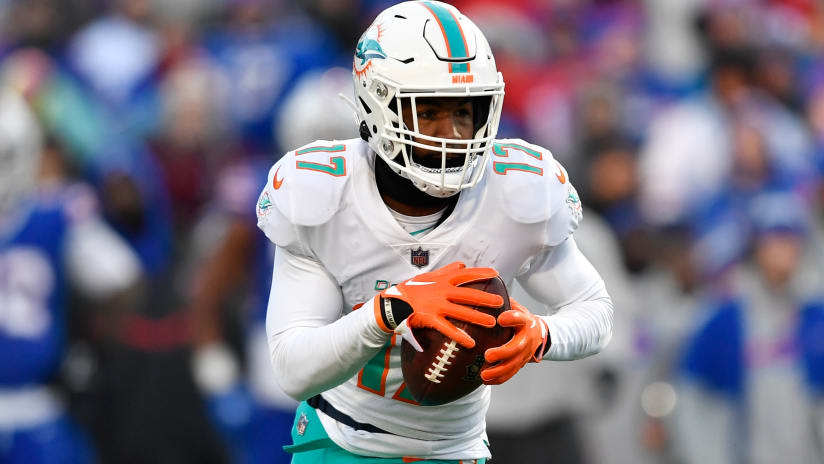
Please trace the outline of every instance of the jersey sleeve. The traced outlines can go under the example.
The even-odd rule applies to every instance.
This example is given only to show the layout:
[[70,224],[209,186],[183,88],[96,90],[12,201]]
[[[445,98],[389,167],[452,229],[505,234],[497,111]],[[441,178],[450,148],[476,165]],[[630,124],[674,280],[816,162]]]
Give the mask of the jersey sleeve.
[[607,345],[612,336],[613,318],[613,305],[602,279],[589,261],[579,250],[574,239],[570,238],[559,245],[548,249],[538,257],[526,273],[518,277],[519,282],[530,296],[549,307],[550,315],[540,315],[547,323],[550,334],[550,347],[543,359],[560,360],[570,360],[582,358],[597,353]]
[[341,317],[343,298],[338,284],[319,262],[309,257],[295,255],[283,248],[276,248],[272,285],[267,311],[266,324],[272,363],[281,388],[294,399],[303,400],[342,383],[349,379],[384,346],[391,334],[384,332],[377,323],[373,308],[379,297],[375,297],[361,308]]
[[281,171],[284,165],[288,165],[287,161],[289,157],[288,153],[270,169],[266,182],[257,200],[256,208],[257,224],[271,242],[280,247],[298,255],[308,255],[309,251],[302,244],[299,238],[298,226],[287,218],[275,204],[276,196],[285,193],[277,191],[282,187],[283,175]]

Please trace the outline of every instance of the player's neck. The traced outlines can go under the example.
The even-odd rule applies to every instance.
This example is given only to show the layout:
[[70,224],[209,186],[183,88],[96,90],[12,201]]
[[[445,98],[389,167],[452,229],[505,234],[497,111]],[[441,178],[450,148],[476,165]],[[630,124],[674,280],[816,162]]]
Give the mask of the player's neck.
[[396,174],[380,157],[376,155],[375,168],[375,175],[377,187],[382,199],[387,206],[397,212],[409,216],[425,216],[441,211],[455,202],[458,196],[443,198],[434,197],[423,192],[413,185],[411,181]]
[[446,206],[446,204],[439,206],[428,206],[424,207],[407,204],[396,200],[390,196],[381,193],[381,197],[386,205],[393,210],[401,214],[409,216],[427,216],[443,210]]

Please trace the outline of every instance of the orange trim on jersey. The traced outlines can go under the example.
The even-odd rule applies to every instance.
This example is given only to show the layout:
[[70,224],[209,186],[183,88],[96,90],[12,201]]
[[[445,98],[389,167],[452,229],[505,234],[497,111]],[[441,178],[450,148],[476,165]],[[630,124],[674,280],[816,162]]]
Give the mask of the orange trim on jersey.
[[392,349],[396,344],[396,339],[397,335],[393,334],[391,338],[390,348],[386,350],[384,360],[384,368],[382,373],[381,382],[381,396],[385,395],[386,386],[386,382],[390,368],[389,365],[390,361],[390,357]]
[[396,345],[396,335],[394,333],[390,341],[390,346],[385,349],[383,370],[381,375],[380,388],[379,390],[374,389],[365,385],[362,379],[365,369],[364,367],[359,371],[357,387],[358,387],[380,396],[384,396],[386,391],[386,381],[388,374],[390,357],[392,348]]
[[273,187],[276,191],[277,190],[282,186],[283,180],[284,179],[278,179],[277,177],[280,167],[279,165],[278,168],[275,173],[273,177]]
[[[384,392],[385,391],[379,391],[367,386],[363,384],[362,377],[364,372],[364,368],[359,371],[358,378],[358,382],[357,386],[372,393],[382,396],[383,396]],[[383,383],[381,387],[384,387]]]
[[561,165],[556,160],[556,164],[558,168],[559,173],[556,173],[556,177],[562,185],[566,183],[566,176],[564,171]]
[[392,397],[393,399],[413,405],[420,406],[420,403],[416,401],[404,398],[401,395],[406,388],[407,387],[404,381]]

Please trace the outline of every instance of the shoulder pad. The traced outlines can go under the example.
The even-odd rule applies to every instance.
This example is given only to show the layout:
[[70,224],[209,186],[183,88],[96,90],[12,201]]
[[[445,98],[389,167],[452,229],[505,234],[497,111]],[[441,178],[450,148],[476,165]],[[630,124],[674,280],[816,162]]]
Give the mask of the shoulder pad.
[[272,200],[279,210],[291,223],[301,226],[316,226],[327,222],[339,209],[344,188],[349,177],[354,160],[355,148],[359,139],[342,141],[318,141],[287,153],[270,171],[267,187],[271,192]]
[[554,246],[564,241],[577,227],[581,219],[582,213],[581,203],[565,169],[553,156],[548,149],[528,143],[520,139],[496,140],[493,146],[491,167],[493,180],[501,186],[498,188],[504,208],[509,216],[515,221],[528,224],[547,221],[547,241],[549,245]]

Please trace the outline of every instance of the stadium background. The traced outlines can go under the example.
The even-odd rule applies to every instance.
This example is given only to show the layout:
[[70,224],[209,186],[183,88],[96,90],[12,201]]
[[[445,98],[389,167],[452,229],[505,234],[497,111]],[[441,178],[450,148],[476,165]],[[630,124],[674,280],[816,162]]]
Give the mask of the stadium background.
[[[616,337],[608,351],[588,361],[530,368],[495,391],[489,418],[492,444],[523,443],[523,462],[575,462],[578,456],[586,462],[721,462],[695,452],[710,438],[728,440],[746,462],[772,462],[752,437],[776,437],[777,450],[799,448],[781,441],[782,431],[799,436],[815,462],[824,462],[824,347],[821,321],[805,324],[824,290],[822,232],[824,149],[824,5],[814,0],[514,0],[506,1],[453,1],[486,32],[507,85],[500,137],[519,137],[549,148],[567,168],[587,210],[578,243],[603,274],[616,303]],[[82,295],[71,295],[70,339],[63,365],[52,381],[101,462],[245,462],[286,459],[258,449],[283,439],[282,416],[291,406],[260,373],[267,366],[258,324],[265,304],[271,250],[254,227],[254,206],[267,169],[283,152],[318,138],[354,137],[354,123],[336,94],[349,91],[352,53],[359,34],[388,2],[375,0],[0,0],[0,85],[22,92],[44,131],[40,184],[87,182],[95,189],[104,218],[134,247],[144,270],[140,287],[118,306],[91,312]],[[743,332],[711,322],[736,303],[750,323]],[[211,356],[197,367],[204,348],[229,347],[234,359]],[[733,410],[729,425],[720,427],[710,411]]]

